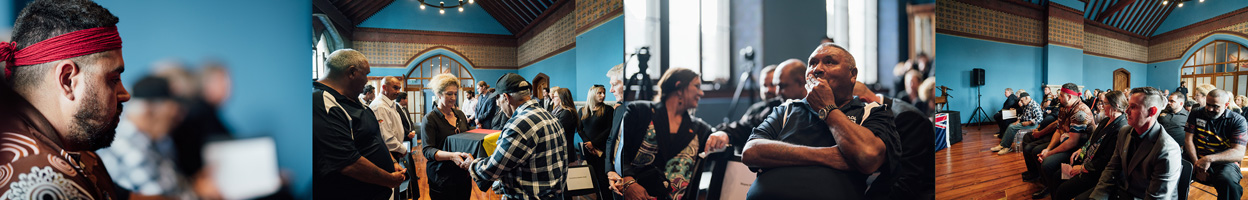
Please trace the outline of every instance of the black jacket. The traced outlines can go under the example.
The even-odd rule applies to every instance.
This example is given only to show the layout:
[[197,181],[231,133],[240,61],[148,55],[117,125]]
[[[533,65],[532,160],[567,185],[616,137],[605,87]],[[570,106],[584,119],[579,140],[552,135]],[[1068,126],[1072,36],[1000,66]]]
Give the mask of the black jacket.
[[1011,95],[1009,96],[1008,96],[1006,101],[1003,104],[1002,108],[1003,110],[1005,109],[1018,108],[1018,104],[1019,98],[1015,95]]
[[[713,128],[701,120],[689,114],[685,115],[678,132],[685,133],[694,133],[691,135],[673,134],[673,137],[655,137],[661,151],[653,158],[655,162],[646,166],[639,166],[631,165],[641,146],[649,125],[653,122],[654,129],[660,131],[669,130],[666,108],[660,102],[642,101],[635,101],[627,104],[621,113],[622,119],[619,133],[623,135],[622,139],[617,137],[616,144],[608,145],[608,149],[620,144],[623,148],[620,153],[622,171],[617,172],[622,177],[633,176],[646,190],[652,196],[663,199],[668,192],[662,187],[652,187],[656,185],[646,183],[660,183],[667,180],[647,180],[654,177],[661,178],[668,160],[676,156],[683,147],[695,136],[700,139],[698,151],[700,153],[705,145],[705,140],[712,132]],[[683,198],[689,200],[698,199],[697,195],[700,181],[690,181]],[[614,155],[608,155],[606,161],[606,168],[610,171],[614,171]],[[700,180],[701,173],[695,173],[691,180]],[[701,169],[701,162],[689,167],[693,169]]]
[[607,140],[610,135],[610,130],[615,109],[613,107],[604,105],[600,112],[602,113],[593,113],[587,104],[587,106],[581,108],[578,113],[582,116],[577,131],[583,140],[590,142],[596,149],[605,151],[606,143]]
[[754,103],[739,120],[727,122],[716,126],[715,130],[725,132],[729,137],[732,145],[738,148],[743,148],[753,129],[764,121],[776,106],[778,106],[784,102],[781,98],[773,98],[765,101]]

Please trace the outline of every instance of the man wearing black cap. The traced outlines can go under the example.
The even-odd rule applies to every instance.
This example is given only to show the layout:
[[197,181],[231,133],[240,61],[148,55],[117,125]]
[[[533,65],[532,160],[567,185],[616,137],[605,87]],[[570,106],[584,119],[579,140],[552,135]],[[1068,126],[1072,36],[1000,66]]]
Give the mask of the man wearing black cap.
[[998,155],[1003,155],[1011,151],[1010,146],[1014,142],[1017,131],[1037,128],[1038,123],[1043,119],[1043,114],[1039,105],[1030,97],[1029,93],[1024,92],[1019,94],[1019,114],[1016,122],[1010,124],[1006,130],[1002,140],[999,145],[989,150],[993,151],[997,151]]
[[497,148],[491,156],[474,160],[469,169],[472,178],[478,183],[496,181],[494,185],[495,191],[501,191],[506,199],[562,199],[565,185],[564,179],[567,169],[567,156],[565,152],[566,144],[562,129],[557,119],[535,101],[531,101],[531,85],[517,74],[509,73],[501,77],[496,85],[498,97],[507,102],[507,106],[515,109],[515,114],[506,124],[497,142]]

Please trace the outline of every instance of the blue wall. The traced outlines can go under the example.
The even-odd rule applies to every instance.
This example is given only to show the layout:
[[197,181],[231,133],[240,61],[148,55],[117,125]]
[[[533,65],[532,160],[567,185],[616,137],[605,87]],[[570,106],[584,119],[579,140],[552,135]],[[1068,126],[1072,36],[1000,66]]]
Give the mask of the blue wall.
[[1120,68],[1126,69],[1130,74],[1130,87],[1152,86],[1147,84],[1148,74],[1145,64],[1141,63],[1085,54],[1083,60],[1083,82],[1075,82],[1091,89],[1113,89],[1113,72]]
[[1003,94],[1005,88],[1023,89],[1030,91],[1040,91],[1040,86],[1044,48],[1003,43],[937,33],[936,38],[936,51],[940,52],[939,57],[934,65],[939,66],[936,72],[937,81],[936,85],[950,87],[952,98],[949,103],[949,110],[961,111],[961,121],[965,123],[970,120],[971,112],[976,108],[975,101],[975,89],[970,86],[970,71],[974,68],[985,68],[986,85],[981,86],[982,98],[981,106],[990,115],[1000,109],[1006,98]]
[[[762,49],[755,48],[756,58],[761,58],[763,65],[757,67],[774,64],[778,64],[790,58],[796,58],[800,60],[806,60],[817,46],[819,39],[827,36],[826,21],[826,7],[824,1],[763,1],[762,32]],[[867,58],[855,58],[860,61]]]
[[[579,101],[585,101],[589,88],[595,84],[600,84],[609,89],[610,84],[606,74],[611,68],[623,62],[624,56],[624,17],[621,15],[581,34],[576,37],[578,52],[575,53],[575,87],[570,87],[572,95]],[[616,101],[614,95],[607,94],[604,101]],[[559,77],[563,79],[572,77]]]
[[1192,1],[1186,2],[1183,7],[1174,9],[1158,27],[1153,34],[1154,36],[1186,26],[1243,8],[1248,7],[1248,1],[1240,0],[1208,0],[1204,2]]
[[1083,2],[1078,0],[1052,0],[1051,3],[1054,3],[1072,8],[1079,11],[1084,11],[1086,3]]
[[[578,48],[574,48],[530,65],[520,69],[516,72],[527,80],[531,82],[538,73],[544,73],[551,78],[549,86],[552,88],[556,86],[569,88],[572,91],[581,91],[576,81],[581,78],[577,76],[577,60]],[[584,99],[585,92],[572,92],[574,99],[580,100]],[[585,77],[588,78],[597,78],[595,77]],[[604,76],[602,79],[606,79]]]
[[294,188],[298,194],[310,194],[311,182],[311,139],[308,135],[311,125],[306,112],[296,112],[310,107],[310,100],[296,97],[306,95],[309,90],[309,81],[306,72],[312,64],[308,58],[311,45],[308,41],[310,26],[308,21],[310,1],[166,1],[144,0],[138,1],[98,0],[99,3],[121,19],[118,27],[124,42],[123,53],[128,67],[121,80],[128,85],[150,72],[150,65],[156,61],[169,58],[180,58],[195,64],[207,58],[216,58],[227,64],[233,79],[233,94],[222,109],[223,120],[241,137],[272,136],[277,142],[279,167],[293,172]]
[[[513,35],[488,13],[477,4],[467,4],[463,12],[453,9],[447,9],[445,14],[439,14],[438,8],[428,7],[423,10],[419,8],[420,3],[415,0],[396,0],[357,26],[362,27],[398,29],[456,32]],[[454,4],[454,0],[448,0],[447,4]],[[428,1],[436,4],[437,1]]]
[[1041,81],[1048,84],[1063,84],[1068,82],[1072,83],[1081,84],[1084,77],[1082,73],[1077,73],[1083,71],[1083,54],[1082,50],[1056,45],[1046,45],[1044,49],[1045,55],[1044,59],[1045,75]]

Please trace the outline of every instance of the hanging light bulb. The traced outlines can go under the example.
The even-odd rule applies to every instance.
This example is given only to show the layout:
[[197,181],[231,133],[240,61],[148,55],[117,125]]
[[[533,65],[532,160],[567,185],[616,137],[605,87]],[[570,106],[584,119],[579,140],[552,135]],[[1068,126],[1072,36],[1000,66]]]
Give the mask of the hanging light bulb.
[[1162,5],[1167,5],[1168,4],[1168,0],[1164,0],[1160,3],[1162,3]]
[[468,0],[469,5],[470,4],[473,4],[474,2],[474,0]]
[[440,14],[444,14],[445,12],[444,10],[445,6],[443,1],[442,3],[440,0],[439,5],[439,10]]
[[443,8],[439,8],[439,12],[440,14],[444,14],[445,12]]
[[422,11],[423,10],[426,8],[425,4],[422,3],[419,7]]
[[463,10],[465,9],[461,6],[462,7],[458,7],[458,11],[461,12],[465,11]]
[[1178,7],[1183,7],[1184,3],[1182,2],[1181,1],[1178,5]]
[[1199,2],[1203,3],[1205,1],[1203,0],[1199,0]]

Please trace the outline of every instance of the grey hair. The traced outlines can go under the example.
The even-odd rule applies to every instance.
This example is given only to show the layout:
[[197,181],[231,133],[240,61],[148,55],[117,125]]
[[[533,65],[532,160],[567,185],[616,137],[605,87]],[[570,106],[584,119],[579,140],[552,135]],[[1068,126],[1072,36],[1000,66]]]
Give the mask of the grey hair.
[[353,49],[341,49],[335,51],[330,54],[326,61],[326,67],[328,71],[327,76],[343,75],[350,66],[364,66],[367,61],[366,57],[358,51]]
[[624,76],[624,66],[623,64],[619,64],[614,66],[607,72],[606,76],[613,80],[622,80]]

